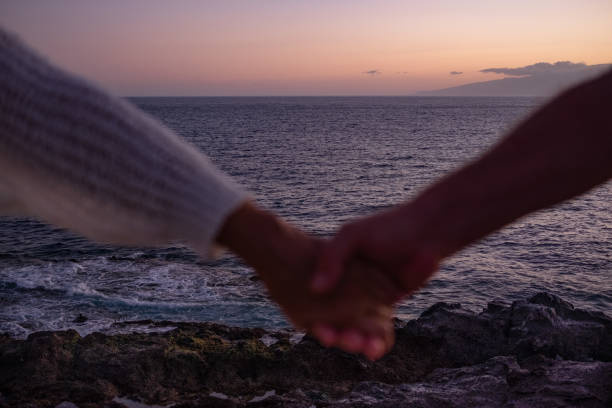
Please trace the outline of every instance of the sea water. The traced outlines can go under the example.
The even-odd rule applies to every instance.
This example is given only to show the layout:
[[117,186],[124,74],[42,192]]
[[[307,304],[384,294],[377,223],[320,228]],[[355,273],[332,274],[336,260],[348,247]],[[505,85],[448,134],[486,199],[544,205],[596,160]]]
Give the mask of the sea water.
[[[312,234],[329,237],[343,222],[384,209],[416,196],[425,186],[485,151],[544,100],[532,98],[317,97],[271,98],[134,98],[132,102],[170,127],[209,156],[216,165],[231,175],[253,194],[259,203]],[[262,283],[254,278],[253,271],[230,253],[212,262],[203,262],[186,247],[171,244],[163,248],[130,248],[101,245],[32,219],[0,218],[0,331],[21,338],[34,331],[75,328],[83,335],[96,330],[108,330],[114,323],[129,320],[211,321],[240,326],[278,328],[289,326],[277,307],[267,298]],[[612,183],[607,183],[581,197],[524,218],[450,258],[426,288],[400,304],[396,314],[403,319],[416,317],[427,307],[439,301],[458,302],[468,309],[478,310],[494,299],[507,303],[544,290],[556,294],[579,307],[610,313],[612,305]]]

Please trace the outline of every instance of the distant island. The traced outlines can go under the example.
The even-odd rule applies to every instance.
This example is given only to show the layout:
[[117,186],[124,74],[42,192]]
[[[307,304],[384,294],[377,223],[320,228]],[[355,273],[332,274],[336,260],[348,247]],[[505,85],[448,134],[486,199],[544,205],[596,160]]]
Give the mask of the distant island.
[[595,76],[612,67],[611,64],[588,65],[581,63],[574,63],[567,61],[561,61],[553,64],[547,63],[540,63],[518,68],[490,68],[481,70],[481,72],[501,74],[509,76],[502,79],[471,83],[443,89],[419,92],[418,95],[425,96],[545,96],[551,96],[573,84]]

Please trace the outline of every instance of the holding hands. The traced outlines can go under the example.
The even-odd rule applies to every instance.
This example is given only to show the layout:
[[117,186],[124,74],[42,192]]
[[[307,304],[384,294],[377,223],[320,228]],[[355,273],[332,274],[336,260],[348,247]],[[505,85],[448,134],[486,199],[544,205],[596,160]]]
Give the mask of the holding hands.
[[[233,213],[225,224],[217,240],[237,254],[246,262],[255,269],[265,284],[272,299],[278,303],[286,315],[296,327],[310,331],[324,344],[338,346],[349,352],[359,352],[373,360],[379,358],[391,348],[393,341],[392,309],[388,294],[394,286],[390,279],[365,263],[355,261],[347,262],[346,274],[338,280],[335,289],[323,294],[311,291],[309,287],[317,261],[325,245],[323,241],[309,236],[284,222],[272,214],[246,203]],[[336,332],[345,333],[345,342],[341,343],[334,337]]]
[[[310,288],[317,293],[329,293],[341,281],[347,278],[345,274],[346,266],[353,262],[359,261],[376,266],[378,273],[392,284],[380,287],[378,277],[372,276],[368,287],[375,287],[382,292],[382,301],[386,304],[391,305],[424,286],[436,270],[440,259],[440,249],[432,242],[427,241],[424,225],[420,225],[423,218],[410,213],[418,212],[414,205],[404,205],[344,225],[337,234],[322,250]],[[315,333],[325,345],[333,345],[349,351],[366,342],[357,331],[351,330],[341,330],[327,325],[323,330]]]
[[323,249],[311,287],[315,292],[324,293],[335,287],[342,276],[346,264],[354,259],[360,259],[376,266],[393,284],[392,288],[385,293],[387,302],[392,303],[422,287],[436,270],[442,251],[435,242],[427,239],[428,232],[423,217],[416,205],[407,204],[345,224],[338,233]]

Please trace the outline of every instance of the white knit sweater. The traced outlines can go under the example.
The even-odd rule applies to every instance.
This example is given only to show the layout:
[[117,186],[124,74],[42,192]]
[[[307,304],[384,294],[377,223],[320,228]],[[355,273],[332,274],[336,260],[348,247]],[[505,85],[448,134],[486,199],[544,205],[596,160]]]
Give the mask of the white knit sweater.
[[0,30],[0,213],[34,216],[48,222],[73,230],[95,240],[130,245],[156,245],[174,241],[184,241],[205,257],[210,254],[214,238],[226,217],[247,198],[247,194],[228,177],[215,168],[204,155],[157,121],[123,100],[112,96],[82,79],[69,74],[53,66],[22,44],[12,35]]

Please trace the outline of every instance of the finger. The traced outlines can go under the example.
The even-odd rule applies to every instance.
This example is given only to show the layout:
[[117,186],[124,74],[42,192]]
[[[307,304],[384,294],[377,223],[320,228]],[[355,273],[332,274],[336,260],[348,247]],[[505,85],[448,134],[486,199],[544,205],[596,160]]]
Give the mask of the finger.
[[382,336],[385,347],[383,352],[381,356],[391,351],[395,343],[395,329],[394,325],[392,321],[389,321],[388,324],[383,332]]
[[354,353],[358,352],[362,352],[365,346],[366,336],[357,329],[346,329],[340,333],[338,339],[336,346],[348,352]]
[[345,227],[329,242],[322,249],[311,284],[311,289],[315,292],[320,293],[324,293],[334,288],[340,279],[343,273],[344,265],[354,251],[356,242],[356,236],[353,230]]
[[370,361],[375,361],[381,358],[386,352],[388,348],[384,338],[379,336],[369,336],[366,340],[364,344],[363,353]]
[[360,260],[358,264],[363,272],[356,277],[360,279],[358,282],[354,275],[351,275],[355,282],[363,287],[367,287],[370,296],[385,305],[390,306],[394,304],[404,296],[405,292],[401,284],[398,283],[398,279],[392,276],[388,273],[385,273],[379,269],[371,267],[361,260]]
[[390,351],[394,344],[395,340],[395,330],[392,320],[388,320],[382,323],[380,320],[375,320],[361,327],[362,331],[368,334],[365,340],[363,348],[363,354],[368,358],[373,361],[380,358]]
[[312,334],[316,337],[323,346],[328,347],[335,345],[338,341],[339,336],[338,331],[334,328],[330,326],[323,324],[318,324],[312,327]]

